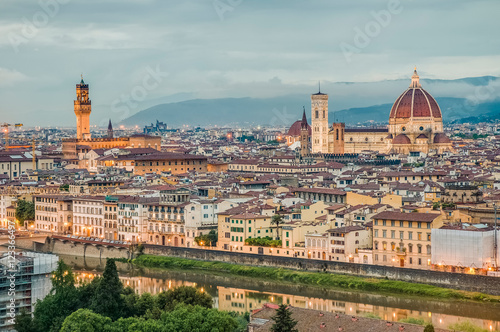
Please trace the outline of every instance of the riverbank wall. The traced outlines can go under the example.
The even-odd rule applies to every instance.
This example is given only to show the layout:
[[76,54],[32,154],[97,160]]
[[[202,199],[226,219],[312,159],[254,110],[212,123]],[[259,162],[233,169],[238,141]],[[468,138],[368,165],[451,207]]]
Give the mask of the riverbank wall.
[[427,284],[448,288],[484,293],[492,295],[500,295],[500,278],[487,276],[452,273],[385,266],[319,260],[265,255],[239,253],[213,250],[205,250],[190,248],[170,247],[151,245],[145,245],[145,254],[175,257],[207,261],[218,261],[228,263],[256,266],[282,268],[312,272],[325,272],[373,278],[383,278],[408,282]]
[[[153,245],[145,244],[144,249],[144,254],[174,257],[207,261],[214,261],[253,266],[281,268],[312,272],[325,272],[373,278],[378,278],[433,285],[442,287],[483,293],[500,296],[500,277],[464,274],[374,265],[319,260],[265,255],[230,252],[225,251]],[[127,247],[121,247],[91,243],[86,243],[62,239],[47,237],[44,243],[33,242],[32,250],[40,252],[104,259],[109,258],[121,258],[130,259],[134,258],[133,252]]]

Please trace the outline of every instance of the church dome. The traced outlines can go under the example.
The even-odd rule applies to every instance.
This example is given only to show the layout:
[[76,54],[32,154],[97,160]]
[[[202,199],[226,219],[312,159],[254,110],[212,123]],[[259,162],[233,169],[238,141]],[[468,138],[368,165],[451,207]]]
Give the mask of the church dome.
[[437,133],[434,138],[434,143],[437,144],[444,144],[451,143],[451,140],[445,135],[447,134],[441,133]]
[[415,68],[410,87],[399,96],[393,105],[390,114],[390,119],[428,118],[437,118],[441,119],[442,117],[441,111],[435,99],[426,91],[422,88],[419,82],[419,77]]
[[404,134],[399,134],[393,139],[392,144],[411,144],[411,142],[409,138]]
[[305,109],[304,107],[302,120],[299,120],[292,124],[287,133],[288,136],[300,136],[302,128],[306,128],[307,126],[308,131],[308,135],[311,136],[312,132],[312,130],[310,126],[307,122],[306,113],[305,114]]

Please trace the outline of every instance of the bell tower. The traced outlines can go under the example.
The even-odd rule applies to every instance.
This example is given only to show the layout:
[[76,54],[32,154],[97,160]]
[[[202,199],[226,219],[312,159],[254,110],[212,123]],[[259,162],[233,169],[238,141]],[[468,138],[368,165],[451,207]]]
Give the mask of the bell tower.
[[322,94],[320,88],[318,93],[311,95],[311,116],[312,138],[311,143],[312,149],[311,153],[328,153],[328,134],[329,130],[328,119],[328,95],[323,93]]
[[89,120],[90,115],[91,111],[91,101],[89,98],[89,86],[84,81],[82,76],[80,83],[76,85],[76,93],[77,97],[74,103],[74,111],[76,116],[77,122],[77,139],[91,139]]
[[304,106],[302,121],[301,120],[300,141],[301,146],[300,149],[300,155],[303,156],[307,155],[310,151],[309,142],[309,125],[308,125],[305,111],[305,107]]

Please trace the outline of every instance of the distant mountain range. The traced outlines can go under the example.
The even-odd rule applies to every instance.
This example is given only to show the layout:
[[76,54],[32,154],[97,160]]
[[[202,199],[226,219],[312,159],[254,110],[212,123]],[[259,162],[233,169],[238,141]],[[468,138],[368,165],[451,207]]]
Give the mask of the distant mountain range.
[[[143,110],[122,121],[121,124],[142,126],[159,120],[165,122],[171,129],[184,126],[239,126],[244,127],[257,125],[286,126],[301,118],[303,105],[309,120],[310,116],[310,95],[305,93],[271,98],[239,98],[197,99],[161,104]],[[492,76],[485,76],[452,80],[421,80],[423,87],[435,97],[441,108],[445,122],[458,122],[462,121],[473,122],[500,119],[500,92],[491,86],[500,83],[500,79]],[[329,119],[331,123],[335,120],[351,125],[387,122],[393,101],[405,90],[409,80],[394,80],[363,83],[333,83],[329,88],[334,92],[330,95],[329,108],[330,106]],[[478,87],[485,87],[481,93],[481,103],[472,96],[478,95],[477,91]],[[362,105],[361,107],[341,108],[353,104]],[[456,97],[440,97],[439,94],[458,96]],[[484,97],[485,90],[488,94]],[[379,102],[386,99],[385,103]]]

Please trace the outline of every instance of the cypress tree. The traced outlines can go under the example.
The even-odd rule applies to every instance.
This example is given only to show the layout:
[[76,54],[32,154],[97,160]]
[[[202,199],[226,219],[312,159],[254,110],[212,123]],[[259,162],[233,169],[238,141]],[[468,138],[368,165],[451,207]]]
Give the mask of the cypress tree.
[[121,295],[123,291],[123,284],[119,279],[115,261],[112,259],[107,259],[106,266],[103,275],[99,282],[95,293],[91,302],[91,309],[96,313],[109,317],[113,320],[120,318],[124,307],[124,301]]
[[286,308],[288,307],[284,304],[281,304],[277,310],[276,309],[276,314],[271,318],[276,322],[272,325],[271,330],[273,332],[299,332],[295,327],[298,321],[293,320],[291,316],[291,311]]

